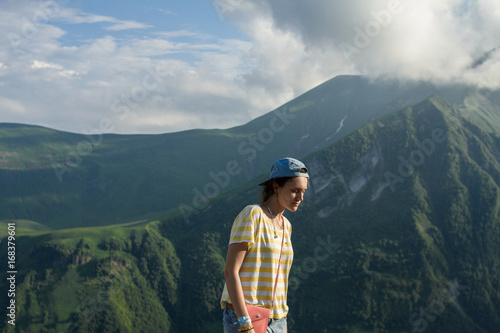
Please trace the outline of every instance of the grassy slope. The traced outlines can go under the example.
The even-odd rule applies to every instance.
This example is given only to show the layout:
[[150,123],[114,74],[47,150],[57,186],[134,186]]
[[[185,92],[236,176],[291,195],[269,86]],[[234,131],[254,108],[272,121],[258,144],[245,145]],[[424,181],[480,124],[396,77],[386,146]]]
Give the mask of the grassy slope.
[[63,331],[78,332],[112,331],[171,331],[172,323],[167,310],[171,312],[177,300],[176,293],[179,276],[180,262],[171,243],[159,234],[156,222],[138,222],[119,226],[63,230],[31,236],[18,237],[16,243],[17,250],[18,278],[16,295],[17,309],[17,328],[29,332]]
[[[373,82],[358,76],[340,76],[326,82],[279,108],[244,125],[225,130],[196,130],[159,135],[99,135],[85,136],[32,126],[9,124],[0,124],[0,219],[25,219],[34,220],[55,229],[70,227],[115,224],[144,218],[153,214],[160,216],[168,212],[176,213],[180,204],[193,205],[196,191],[209,192],[216,183],[210,173],[224,173],[229,162],[237,163],[238,174],[229,177],[229,183],[217,186],[217,192],[237,186],[268,171],[269,164],[278,156],[302,157],[329,145],[349,133],[377,118],[417,102],[440,90],[459,105],[470,92],[465,88],[450,87],[449,91],[424,84],[401,85],[395,82]],[[483,122],[490,124],[498,102],[491,93],[491,106],[480,104],[477,108]]]
[[51,229],[44,225],[33,221],[23,220],[5,220],[0,222],[0,239],[8,235],[7,231],[9,224],[15,224],[16,234],[21,235],[35,235],[51,231]]
[[[211,157],[214,161],[210,167],[216,170],[225,170],[224,152],[231,150],[231,136],[213,131],[182,133],[171,136],[104,136],[88,155],[73,154],[80,143],[89,144],[85,137],[59,132],[56,140],[45,136],[48,130],[41,128],[29,128],[33,137],[44,137],[52,143],[46,148],[43,142],[36,139],[20,142],[15,139],[24,149],[11,148],[9,140],[0,140],[0,151],[16,150],[19,154],[16,161],[17,165],[10,161],[4,163],[5,168],[0,171],[0,179],[3,191],[0,204],[3,218],[36,217],[38,221],[55,228],[102,224],[120,223],[129,218],[160,212],[164,213],[173,206],[170,202],[191,201],[193,194],[189,191],[179,192],[180,187],[189,189],[190,184],[202,183],[206,176],[192,172]],[[193,155],[197,155],[199,163],[192,167]],[[221,151],[211,152],[207,147],[221,147]],[[60,179],[52,167],[54,162],[57,166]],[[192,146],[200,147],[196,152],[192,151]],[[38,161],[38,164],[30,164],[32,159]],[[206,175],[212,169],[205,169]],[[21,125],[21,133],[25,130]]]

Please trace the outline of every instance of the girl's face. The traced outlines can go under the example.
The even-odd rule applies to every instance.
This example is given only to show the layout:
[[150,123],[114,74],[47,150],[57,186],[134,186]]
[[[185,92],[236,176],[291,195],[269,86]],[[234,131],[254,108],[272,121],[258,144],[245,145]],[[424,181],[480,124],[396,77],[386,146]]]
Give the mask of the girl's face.
[[281,206],[290,211],[295,212],[303,199],[304,194],[307,189],[308,179],[305,177],[294,177],[289,181],[282,187],[278,187],[276,191],[277,197],[279,202]]

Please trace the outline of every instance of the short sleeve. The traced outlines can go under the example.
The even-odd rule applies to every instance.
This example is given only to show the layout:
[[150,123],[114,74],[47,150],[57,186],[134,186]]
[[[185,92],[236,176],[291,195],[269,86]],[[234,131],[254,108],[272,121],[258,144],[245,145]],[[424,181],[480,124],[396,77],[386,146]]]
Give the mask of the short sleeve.
[[292,230],[292,225],[286,217],[285,216],[286,224],[287,227],[286,228],[289,234],[290,239],[291,238]]
[[255,243],[254,234],[254,222],[255,216],[257,212],[253,208],[255,207],[250,205],[244,208],[234,220],[230,235],[229,244],[246,242],[249,243],[249,247]]

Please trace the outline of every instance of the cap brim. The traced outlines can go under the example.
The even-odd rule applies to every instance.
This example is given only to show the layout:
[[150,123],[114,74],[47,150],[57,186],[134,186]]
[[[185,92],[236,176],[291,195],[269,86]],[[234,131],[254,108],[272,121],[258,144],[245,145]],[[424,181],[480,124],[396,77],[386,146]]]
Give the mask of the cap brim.
[[273,179],[269,179],[267,180],[262,182],[257,185],[259,186],[265,186]]

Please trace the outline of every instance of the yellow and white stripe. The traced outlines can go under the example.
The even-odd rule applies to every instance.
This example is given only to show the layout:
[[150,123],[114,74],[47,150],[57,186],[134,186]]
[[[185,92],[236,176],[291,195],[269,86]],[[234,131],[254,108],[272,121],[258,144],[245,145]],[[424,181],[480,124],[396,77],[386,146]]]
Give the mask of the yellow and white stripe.
[[[264,213],[259,205],[249,205],[242,210],[235,220],[232,227],[229,244],[247,242],[248,250],[239,274],[246,303],[271,308],[273,290],[278,267],[283,231],[276,228],[273,223]],[[286,316],[288,312],[287,302],[288,278],[293,259],[293,250],[291,242],[291,224],[285,217],[285,240],[283,246],[282,258],[275,297],[274,308],[271,314],[271,318],[279,319]],[[221,299],[221,308],[230,301],[225,284]]]

